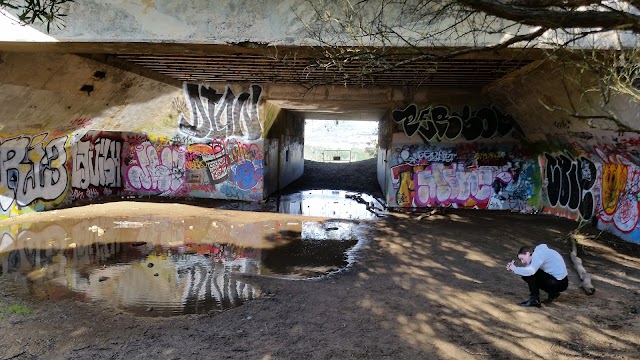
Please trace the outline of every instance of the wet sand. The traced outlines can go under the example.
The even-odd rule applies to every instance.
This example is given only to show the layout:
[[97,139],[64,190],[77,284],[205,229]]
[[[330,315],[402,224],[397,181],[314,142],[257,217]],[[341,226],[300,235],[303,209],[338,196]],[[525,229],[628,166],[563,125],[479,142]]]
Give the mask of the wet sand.
[[[123,311],[106,310],[98,304],[77,299],[41,299],[24,285],[0,279],[0,358],[33,359],[186,359],[209,358],[256,359],[329,359],[333,358],[392,359],[638,359],[640,349],[640,246],[620,241],[586,228],[579,253],[597,291],[589,297],[578,286],[579,280],[569,261],[570,244],[562,237],[577,227],[575,222],[546,216],[484,211],[447,210],[433,215],[395,213],[375,221],[363,222],[369,240],[358,251],[354,263],[349,269],[318,280],[294,281],[259,275],[236,275],[239,280],[261,289],[263,296],[238,307],[205,315],[184,315],[167,318],[138,317]],[[529,296],[525,282],[503,268],[521,246],[542,242],[559,249],[569,267],[570,287],[553,304],[539,308],[522,308],[516,304]],[[247,217],[284,216],[280,214],[257,213],[252,215],[242,213]],[[224,210],[206,209],[214,216],[227,216]],[[149,203],[159,211],[170,205]]]

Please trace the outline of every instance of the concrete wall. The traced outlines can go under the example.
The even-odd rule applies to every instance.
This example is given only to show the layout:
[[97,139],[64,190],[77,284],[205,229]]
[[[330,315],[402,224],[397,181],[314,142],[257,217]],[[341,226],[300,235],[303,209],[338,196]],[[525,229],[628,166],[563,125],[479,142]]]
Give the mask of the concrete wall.
[[507,114],[492,106],[476,108],[469,104],[455,110],[443,105],[419,106],[412,104],[405,108],[392,111],[393,120],[401,132],[394,132],[389,160],[390,172],[387,190],[387,201],[390,206],[411,207],[433,207],[444,206],[489,209],[506,209],[529,210],[528,200],[533,191],[531,182],[534,175],[535,163],[519,145],[523,134],[517,123]]
[[[0,216],[5,217],[25,212],[49,209],[75,200],[122,195],[152,195],[225,199],[260,200],[275,189],[282,188],[303,173],[304,113],[269,104],[294,93],[290,88],[255,84],[185,84],[181,89],[73,55],[2,53],[0,67]],[[560,78],[541,68],[525,76],[501,81],[484,90],[432,88],[418,93],[409,89],[362,89],[326,88],[289,101],[289,105],[313,101],[313,111],[350,105],[357,109],[391,107],[388,123],[382,124],[378,175],[390,206],[446,206],[548,213],[577,220],[587,220],[630,241],[640,242],[640,135],[600,130],[539,105],[541,100],[561,106],[570,99],[581,107],[578,89],[569,89],[569,97],[556,91],[565,87]],[[617,98],[614,109],[629,126],[640,128],[638,105],[624,98]]]
[[[234,44],[246,42],[274,45],[310,45],[304,24],[314,12],[307,0],[288,0],[280,1],[254,0],[220,1],[198,0],[177,3],[169,0],[137,1],[84,0],[65,4],[61,7],[67,15],[63,27],[52,26],[48,34],[44,25],[37,24],[33,26],[35,31],[26,31],[18,25],[12,25],[8,17],[0,17],[0,41],[74,41],[103,42],[170,42],[183,43]],[[451,46],[493,44],[504,35],[498,32],[500,27],[507,28],[503,21],[496,25],[496,34],[487,34],[483,36],[461,35],[466,33],[466,23],[454,27],[455,18],[433,25],[432,33],[442,29],[445,23],[454,28],[439,38],[428,41],[424,45]],[[406,16],[398,16],[392,4],[387,4],[386,10],[390,27],[402,32]],[[326,10],[335,15],[344,11],[344,5],[333,7],[328,3]],[[528,29],[519,29],[525,34]],[[404,35],[412,36],[408,30]]]
[[[442,206],[507,210],[531,213],[541,212],[577,220],[588,221],[629,241],[640,242],[640,134],[595,129],[584,120],[572,119],[562,112],[548,110],[573,103],[583,113],[598,115],[603,113],[582,95],[579,87],[566,87],[561,76],[548,68],[542,67],[522,77],[502,80],[486,89],[486,105],[459,105],[464,96],[450,98],[456,105],[442,106],[440,101],[396,107],[392,114],[396,128],[393,135],[389,160],[391,172],[388,177],[387,198],[389,206],[412,207],[433,207]],[[628,126],[640,129],[638,104],[619,95],[610,108]],[[600,126],[607,130],[612,124],[604,121]],[[541,106],[540,101],[552,103],[551,107]],[[469,101],[479,98],[468,96]]]
[[[606,229],[632,242],[640,242],[640,146],[640,134],[608,131],[613,125],[610,121],[594,120],[590,126],[587,120],[572,118],[564,111],[551,111],[547,108],[571,108],[571,103],[584,115],[603,115],[598,93],[584,95],[583,90],[593,83],[594,79],[566,68],[562,73],[550,63],[521,77],[506,79],[489,87],[486,91],[492,99],[514,115],[528,133],[527,140],[537,156],[541,174],[541,195],[538,207],[543,212],[573,219],[590,221],[601,229]],[[614,95],[607,109],[617,116],[623,124],[635,129],[640,129],[640,105],[628,96]],[[541,107],[541,101],[552,106]]]
[[390,111],[385,114],[384,119],[380,119],[378,126],[378,141],[377,162],[376,160],[377,167],[376,171],[378,184],[382,190],[382,192],[386,194],[388,183],[390,167],[388,165],[394,126],[392,120]]
[[[274,45],[319,45],[310,41],[305,26],[315,12],[310,3],[322,7],[319,11],[345,20],[353,15],[353,4],[341,1],[320,3],[309,0],[282,0],[278,1],[256,0],[217,1],[199,0],[178,3],[170,0],[131,0],[123,1],[101,0],[84,0],[63,4],[62,9],[65,14],[64,23],[53,24],[48,34],[45,25],[37,24],[32,27],[20,27],[8,11],[0,13],[0,41],[131,42],[151,42],[227,44],[250,43]],[[433,10],[425,5],[421,11],[410,9],[402,2],[384,2],[384,15],[380,19],[375,11],[371,11],[358,21],[365,26],[380,21],[404,38],[388,39],[387,46],[391,43],[402,44],[404,39],[423,39],[420,44],[424,46],[474,46],[493,45],[507,38],[531,33],[531,28],[500,19],[486,19],[481,12],[462,21],[458,18],[440,18],[430,24],[420,17]],[[623,31],[618,38],[613,31],[587,37],[571,44],[590,48],[594,43],[606,47],[616,46],[619,39],[628,47],[637,46],[637,37]],[[545,43],[557,42],[564,43],[567,37],[563,32],[554,30],[546,33],[541,40]],[[380,2],[368,1],[364,5],[355,4],[364,8],[360,15],[368,10],[381,8]],[[419,35],[413,31],[421,31],[420,27],[409,26],[420,20],[428,25]],[[366,45],[382,45],[373,42],[370,36],[364,36],[359,40]],[[348,35],[335,43],[354,42]],[[470,31],[471,27],[476,28],[483,23],[482,31]],[[325,38],[333,38],[330,31]],[[337,28],[333,22],[330,27]],[[313,29],[319,24],[312,24]]]
[[[278,145],[277,152],[277,169],[278,179],[277,190],[281,189],[303,175],[304,169],[304,119],[300,114],[290,111],[279,109],[277,119],[269,130],[267,137],[270,141],[275,141]],[[270,178],[274,177],[271,174]],[[276,170],[272,168],[271,171]]]
[[[49,209],[78,200],[121,195],[150,195],[249,200],[260,200],[264,198],[263,162],[264,153],[262,85],[216,85],[186,84],[181,88],[168,85],[74,55],[2,53],[0,57],[0,191],[0,217],[8,217],[25,212]],[[291,140],[302,135],[288,135],[285,146],[291,147],[292,160],[302,158],[301,149]]]

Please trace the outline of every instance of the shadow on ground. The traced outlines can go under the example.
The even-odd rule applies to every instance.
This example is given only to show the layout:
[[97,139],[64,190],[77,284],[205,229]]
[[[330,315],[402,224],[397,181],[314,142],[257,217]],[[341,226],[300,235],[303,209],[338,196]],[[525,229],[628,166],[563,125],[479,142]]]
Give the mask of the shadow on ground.
[[583,241],[581,255],[597,289],[593,296],[587,296],[578,287],[578,277],[570,268],[570,287],[555,303],[540,309],[523,308],[515,305],[528,296],[524,282],[503,268],[521,245],[545,242],[558,249],[568,261],[569,244],[559,239],[577,226],[574,222],[549,217],[506,213],[452,210],[419,219],[413,214],[395,214],[368,224],[370,240],[360,252],[352,269],[324,279],[311,281],[290,281],[261,276],[241,275],[242,281],[262,289],[267,296],[230,310],[207,316],[179,316],[167,319],[136,318],[128,314],[100,310],[98,306],[73,301],[39,302],[24,300],[20,290],[2,283],[1,303],[9,305],[18,304],[33,310],[27,315],[4,311],[0,323],[0,353],[3,357],[92,359],[191,358],[325,359],[329,358],[530,359],[610,358],[634,359],[640,351],[640,254],[638,245],[620,243],[613,239],[594,239],[592,233]]

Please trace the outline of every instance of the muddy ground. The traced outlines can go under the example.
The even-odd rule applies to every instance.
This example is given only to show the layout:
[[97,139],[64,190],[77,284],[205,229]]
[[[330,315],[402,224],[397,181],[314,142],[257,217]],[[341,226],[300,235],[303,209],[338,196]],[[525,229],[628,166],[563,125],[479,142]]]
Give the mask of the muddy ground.
[[[0,359],[196,359],[200,358],[285,359],[346,359],[350,358],[433,359],[639,359],[640,352],[640,247],[605,235],[596,238],[597,232],[588,229],[579,253],[597,291],[589,297],[578,287],[579,279],[571,267],[569,289],[555,302],[540,309],[519,307],[517,303],[528,296],[525,282],[503,268],[521,245],[545,242],[561,251],[568,263],[570,247],[561,237],[577,227],[573,222],[545,216],[495,212],[448,210],[428,216],[417,213],[396,213],[371,223],[369,240],[359,252],[356,262],[349,270],[322,279],[310,281],[291,281],[259,276],[242,276],[242,280],[260,287],[267,295],[236,308],[209,315],[189,315],[166,318],[136,317],[124,312],[106,311],[96,304],[71,300],[35,301],[23,290],[0,278]],[[356,185],[356,175],[349,176],[341,166],[325,174],[324,181],[343,178],[338,184]],[[322,172],[317,170],[294,184],[299,189],[318,188],[306,178],[313,175],[320,182]],[[246,217],[261,217],[259,213],[241,213]]]

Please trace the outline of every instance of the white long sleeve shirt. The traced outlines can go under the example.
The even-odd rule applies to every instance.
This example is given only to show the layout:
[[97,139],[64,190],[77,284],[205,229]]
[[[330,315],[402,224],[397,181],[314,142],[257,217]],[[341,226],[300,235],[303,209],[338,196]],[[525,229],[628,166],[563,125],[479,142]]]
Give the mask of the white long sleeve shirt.
[[553,276],[558,280],[561,280],[567,276],[568,272],[563,257],[556,251],[551,249],[545,244],[541,244],[536,246],[532,255],[530,264],[524,267],[516,267],[513,272],[518,275],[523,276],[529,276],[534,275],[537,271],[539,269]]

